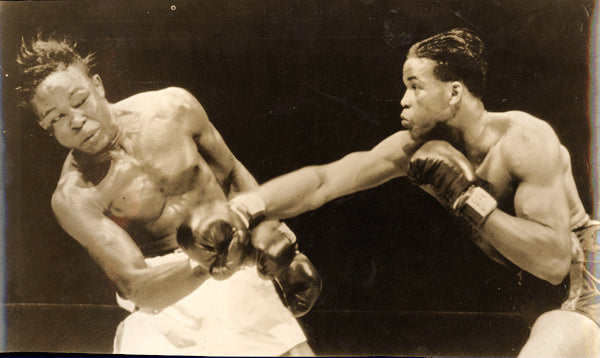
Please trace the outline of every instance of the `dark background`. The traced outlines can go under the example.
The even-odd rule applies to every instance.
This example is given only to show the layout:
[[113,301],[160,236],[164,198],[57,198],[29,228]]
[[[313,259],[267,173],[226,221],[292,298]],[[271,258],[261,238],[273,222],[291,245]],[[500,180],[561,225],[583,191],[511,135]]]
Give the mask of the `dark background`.
[[[403,94],[402,65],[411,43],[456,26],[476,29],[488,47],[488,90],[484,100],[489,111],[524,110],[549,122],[572,155],[574,175],[586,209],[591,211],[588,99],[588,46],[593,0],[485,0],[449,1],[445,0],[231,1],[173,1],[1,2],[2,112],[6,146],[7,239],[6,243],[8,350],[105,350],[123,313],[114,307],[114,288],[86,252],[57,225],[49,204],[66,152],[38,126],[32,113],[17,106],[15,56],[21,37],[30,38],[38,31],[73,37],[82,53],[94,52],[109,100],[115,102],[135,93],[172,86],[185,87],[201,101],[209,116],[234,153],[261,182],[305,165],[331,162],[354,150],[367,150],[400,128],[400,100]],[[517,316],[519,303],[535,291],[540,308],[559,303],[562,291],[526,277],[524,285],[518,285],[515,273],[491,261],[475,247],[436,202],[401,178],[374,189],[334,201],[317,210],[287,221],[299,237],[301,248],[311,258],[323,277],[325,287],[313,311],[301,320],[317,353],[368,354],[386,353],[409,354],[513,353],[526,337],[526,323]],[[85,335],[90,328],[82,316],[100,308],[111,312],[97,346],[79,346],[64,337],[57,343],[52,334],[61,329]],[[497,328],[516,318],[517,329]],[[406,345],[390,345],[390,338],[407,340]],[[76,320],[58,319],[61,309]]]

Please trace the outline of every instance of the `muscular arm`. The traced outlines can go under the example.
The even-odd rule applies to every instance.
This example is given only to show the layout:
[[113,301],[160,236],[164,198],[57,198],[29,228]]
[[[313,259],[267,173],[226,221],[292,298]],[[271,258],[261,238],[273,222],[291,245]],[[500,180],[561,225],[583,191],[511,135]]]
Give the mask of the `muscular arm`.
[[183,121],[184,126],[190,130],[196,144],[199,152],[204,159],[210,166],[216,178],[227,196],[235,192],[246,191],[257,187],[258,183],[241,162],[236,158],[229,148],[220,134],[210,121],[203,107],[195,97],[185,90],[177,88],[169,89],[181,104],[178,119]]
[[502,144],[502,154],[510,174],[517,180],[518,184],[514,199],[515,216],[508,215],[500,210],[494,210],[482,227],[481,232],[498,251],[518,266],[538,277],[554,284],[560,283],[568,273],[570,262],[570,231],[569,224],[570,216],[561,163],[560,144],[551,129],[545,127],[535,133],[524,133],[508,136]]
[[134,302],[137,306],[155,310],[159,310],[177,301],[198,287],[209,275],[198,277],[193,274],[187,260],[168,263],[154,267],[148,267],[140,250],[127,233],[110,219],[104,215],[102,196],[91,188],[86,188],[82,186],[79,178],[75,174],[63,177],[58,189],[52,197],[52,207],[59,223],[67,233],[78,241],[90,254],[114,283],[122,296]]
[[417,147],[407,131],[401,131],[389,137],[369,151],[351,153],[339,160],[325,165],[305,167],[301,169],[271,180],[260,186],[257,193],[265,201],[267,218],[277,218],[281,219],[295,216],[308,211],[313,210],[336,198],[374,187],[399,176],[405,175],[408,167],[408,160]]

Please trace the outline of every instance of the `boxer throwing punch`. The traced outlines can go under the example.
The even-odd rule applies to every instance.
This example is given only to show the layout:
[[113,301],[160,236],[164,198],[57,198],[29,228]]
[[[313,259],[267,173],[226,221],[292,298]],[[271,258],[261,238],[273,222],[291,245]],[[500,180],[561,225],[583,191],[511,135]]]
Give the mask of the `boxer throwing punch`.
[[529,339],[519,355],[526,357],[600,356],[600,313],[599,272],[600,225],[586,213],[578,194],[572,173],[569,153],[546,122],[520,111],[493,113],[486,110],[482,101],[486,74],[483,42],[472,32],[465,29],[454,29],[416,43],[410,49],[403,67],[403,80],[407,89],[401,101],[403,130],[389,137],[369,151],[352,153],[331,164],[306,167],[267,182],[257,190],[239,195],[232,200],[233,204],[244,208],[250,221],[257,216],[271,219],[291,217],[315,209],[336,198],[373,187],[400,176],[406,176],[438,199],[448,210],[473,228],[475,242],[493,259],[513,265],[556,286],[570,275],[570,293],[562,308],[544,313],[533,325]]
[[[60,179],[50,202],[59,224],[87,250],[117,287],[119,305],[133,312],[118,326],[113,353],[165,355],[313,355],[295,316],[303,315],[311,308],[321,289],[320,277],[308,259],[298,252],[294,234],[283,224],[273,220],[259,225],[251,232],[235,228],[229,224],[236,216],[226,204],[228,194],[257,187],[256,181],[231,152],[208,118],[201,104],[188,92],[177,87],[137,94],[114,104],[107,101],[101,78],[90,71],[92,56],[82,57],[68,41],[38,38],[29,44],[23,43],[18,60],[22,74],[22,84],[19,88],[27,104],[39,118],[39,124],[63,146],[71,149],[64,163]],[[213,235],[208,239],[200,234],[208,229]]]

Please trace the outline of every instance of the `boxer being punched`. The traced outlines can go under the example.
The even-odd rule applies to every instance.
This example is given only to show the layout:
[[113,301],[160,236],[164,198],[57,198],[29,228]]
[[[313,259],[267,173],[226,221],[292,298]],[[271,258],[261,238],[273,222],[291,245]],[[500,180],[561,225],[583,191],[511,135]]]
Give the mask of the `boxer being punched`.
[[[252,189],[258,184],[231,152],[208,118],[201,104],[188,92],[177,87],[138,94],[113,104],[107,101],[101,78],[90,71],[91,56],[81,57],[69,42],[37,38],[29,44],[23,43],[18,61],[23,75],[20,91],[39,119],[39,124],[62,145],[70,149],[51,203],[57,219],[66,232],[84,246],[117,287],[119,304],[133,312],[120,324],[115,340],[114,353],[164,355],[313,355],[295,316],[303,315],[310,309],[321,289],[318,274],[304,255],[298,253],[294,235],[285,225],[276,221],[265,222],[249,233],[241,224],[236,227],[229,224],[237,215],[226,204],[227,196],[236,191]],[[199,234],[208,229],[213,235],[207,240]]]
[[352,153],[331,164],[306,167],[263,184],[258,190],[240,195],[232,200],[235,205],[245,207],[250,222],[256,215],[272,219],[291,217],[319,207],[330,200],[378,185],[396,177],[405,176],[437,198],[449,211],[474,229],[474,241],[493,259],[506,262],[554,285],[559,284],[570,275],[571,293],[561,308],[542,314],[532,328],[529,340],[521,352],[521,356],[563,357],[568,356],[600,356],[600,313],[599,272],[600,225],[588,216],[579,197],[572,174],[569,154],[547,123],[529,114],[518,111],[495,113],[487,112],[482,101],[486,71],[483,42],[472,32],[464,29],[453,29],[414,44],[410,49],[403,67],[403,80],[407,89],[401,101],[403,131],[393,134],[369,151]]

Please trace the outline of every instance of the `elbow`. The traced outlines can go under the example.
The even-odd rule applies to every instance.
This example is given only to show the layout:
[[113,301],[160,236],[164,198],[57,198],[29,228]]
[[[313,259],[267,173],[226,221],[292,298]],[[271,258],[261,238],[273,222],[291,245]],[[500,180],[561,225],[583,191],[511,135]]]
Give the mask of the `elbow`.
[[115,281],[118,292],[121,297],[134,303],[139,308],[156,312],[162,310],[165,306],[159,304],[155,298],[155,296],[149,293],[147,289],[144,287],[143,282],[130,278],[122,277]]
[[538,242],[540,250],[538,258],[542,267],[539,277],[552,284],[557,285],[561,284],[570,271],[572,259],[571,246],[571,232],[568,229],[560,230],[547,231],[545,237]]
[[139,306],[140,296],[140,290],[135,286],[131,280],[124,277],[119,277],[113,280],[116,286],[117,291],[120,296],[125,299],[131,301],[137,305],[135,306]]
[[559,285],[566,278],[569,273],[571,269],[571,259],[570,255],[558,260],[557,260],[554,271],[549,280],[547,281],[554,285]]
[[553,266],[545,279],[550,283],[554,285],[558,285],[562,283],[565,278],[569,273],[571,265],[571,261],[569,257],[568,259],[557,259],[554,266]]
[[316,176],[315,180],[316,182],[314,194],[313,194],[310,206],[310,210],[314,210],[321,207],[328,202],[334,199],[335,197],[331,195],[332,191],[328,184],[327,175],[320,171],[319,172],[320,167],[316,167],[315,172]]
[[556,256],[555,254],[552,260],[548,260],[547,273],[543,279],[554,285],[558,285],[562,283],[566,276],[569,274],[571,266],[571,257],[570,250],[566,249],[561,249],[563,250],[558,250]]

